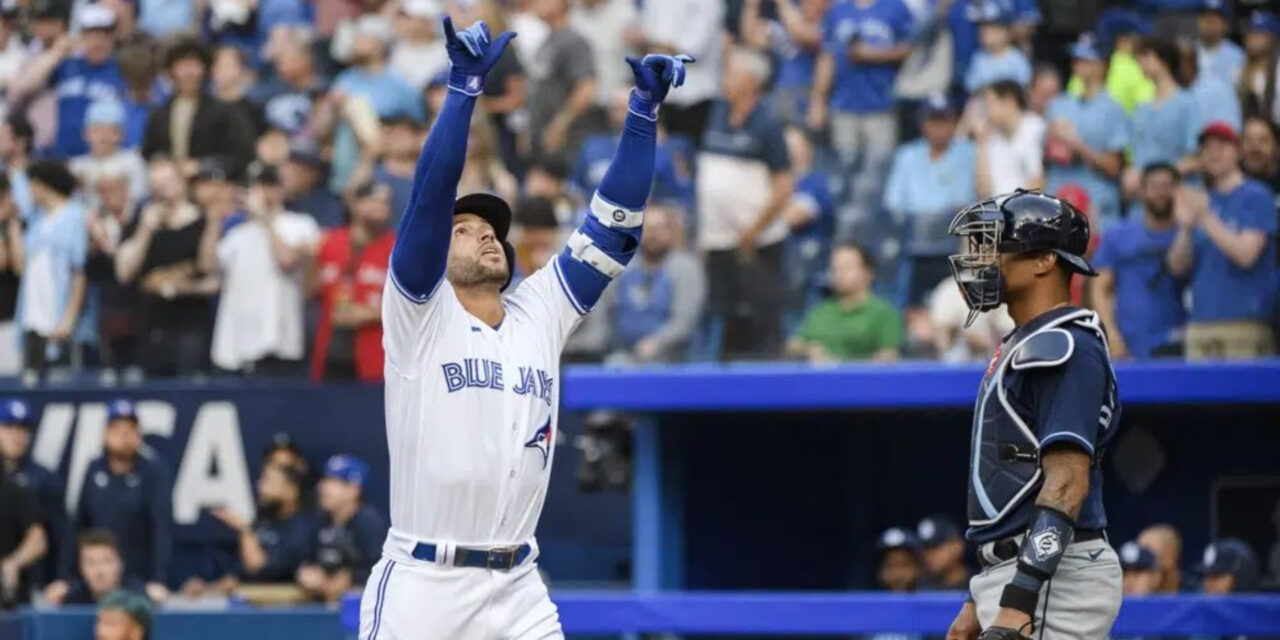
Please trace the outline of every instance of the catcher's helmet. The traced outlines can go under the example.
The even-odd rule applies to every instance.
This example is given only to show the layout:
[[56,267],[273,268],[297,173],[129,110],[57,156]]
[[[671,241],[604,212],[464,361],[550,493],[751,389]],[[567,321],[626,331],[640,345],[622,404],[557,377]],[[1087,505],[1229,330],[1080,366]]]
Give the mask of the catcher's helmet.
[[971,312],[966,326],[981,312],[997,308],[1003,301],[1003,284],[999,270],[998,255],[1045,251],[1056,253],[1065,268],[1088,276],[1097,275],[1084,256],[1089,243],[1090,233],[1088,221],[1082,213],[1066,201],[1046,194],[1021,189],[973,204],[957,213],[948,232],[966,240],[964,252],[950,257],[953,274],[963,293]]
[[486,193],[474,193],[457,198],[454,205],[454,215],[465,214],[475,215],[483,219],[493,227],[496,238],[502,246],[508,269],[507,278],[500,290],[504,290],[511,284],[515,267],[515,249],[507,239],[512,222],[513,215],[509,205],[500,197]]

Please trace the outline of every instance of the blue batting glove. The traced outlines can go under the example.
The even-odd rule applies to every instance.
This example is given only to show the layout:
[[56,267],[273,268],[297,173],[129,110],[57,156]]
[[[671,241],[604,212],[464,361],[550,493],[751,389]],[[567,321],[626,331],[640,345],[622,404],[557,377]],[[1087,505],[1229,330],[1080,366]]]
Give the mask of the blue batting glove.
[[448,89],[472,96],[478,96],[483,92],[485,76],[499,60],[510,40],[516,37],[515,33],[510,31],[504,32],[494,41],[486,24],[482,20],[461,31],[455,31],[451,18],[447,16],[443,18],[443,26],[446,42],[446,49],[451,62]]
[[632,100],[638,100],[642,105],[632,105],[645,107],[644,112],[656,114],[657,107],[666,97],[670,89],[682,86],[686,76],[685,64],[696,62],[694,58],[685,54],[675,55],[649,54],[640,59],[627,56],[626,61],[631,66],[635,79],[635,94]]

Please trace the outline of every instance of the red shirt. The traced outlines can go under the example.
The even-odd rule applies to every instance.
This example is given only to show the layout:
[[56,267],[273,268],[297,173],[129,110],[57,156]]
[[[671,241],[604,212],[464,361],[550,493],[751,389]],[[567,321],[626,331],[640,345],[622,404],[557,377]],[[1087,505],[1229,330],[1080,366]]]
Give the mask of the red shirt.
[[[325,362],[334,329],[331,320],[334,308],[340,300],[347,299],[353,304],[381,309],[381,300],[391,252],[395,238],[394,233],[388,231],[369,242],[355,253],[348,226],[329,230],[324,236],[316,259],[320,291],[321,313],[316,335],[312,367],[312,378],[317,381],[325,378]],[[378,322],[367,324],[356,329],[354,351],[357,377],[363,381],[380,381],[383,377],[382,325]]]

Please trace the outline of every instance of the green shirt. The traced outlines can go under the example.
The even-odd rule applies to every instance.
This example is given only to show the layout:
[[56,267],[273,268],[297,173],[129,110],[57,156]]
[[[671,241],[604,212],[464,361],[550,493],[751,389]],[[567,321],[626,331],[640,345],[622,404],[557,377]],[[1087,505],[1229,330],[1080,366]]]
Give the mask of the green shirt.
[[835,299],[828,299],[815,306],[804,319],[796,335],[803,340],[821,345],[834,358],[840,360],[869,359],[881,350],[899,348],[902,337],[902,323],[898,311],[884,299],[871,295],[860,304],[850,307]]

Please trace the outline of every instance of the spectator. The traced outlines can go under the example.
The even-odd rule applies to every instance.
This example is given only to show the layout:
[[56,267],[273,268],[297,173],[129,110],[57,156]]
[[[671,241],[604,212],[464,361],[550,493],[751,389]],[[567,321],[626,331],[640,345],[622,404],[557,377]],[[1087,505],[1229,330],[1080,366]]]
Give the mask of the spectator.
[[222,45],[213,50],[209,72],[210,80],[210,91],[213,97],[235,110],[239,113],[239,119],[249,124],[254,135],[265,128],[263,115],[259,107],[251,98],[249,94],[255,83],[256,75],[244,50],[228,45]]
[[265,127],[280,129],[291,136],[302,134],[309,125],[318,97],[325,92],[327,83],[324,77],[317,71],[311,44],[297,37],[283,38],[278,42],[272,62],[274,73],[259,79],[248,95],[263,114]]
[[137,25],[138,29],[148,34],[156,41],[164,41],[197,29],[196,0],[139,0],[137,7],[139,17]]
[[[255,162],[275,167],[279,167],[287,161],[291,145],[290,138],[284,131],[274,128],[269,128],[260,135],[255,142]],[[306,137],[300,140],[306,141]]]
[[877,576],[878,583],[884,590],[897,593],[907,593],[916,591],[922,575],[919,541],[909,532],[897,526],[883,531],[876,545],[879,556],[879,566]]
[[1160,575],[1156,556],[1151,550],[1141,545],[1136,541],[1131,541],[1124,544],[1120,549],[1119,555],[1123,572],[1123,592],[1125,596],[1146,596],[1156,592],[1159,583]]
[[[335,78],[330,102],[340,106],[345,121],[337,128],[333,144],[331,188],[338,192],[346,188],[356,164],[362,142],[366,147],[371,144],[366,133],[363,139],[359,135],[361,128],[368,128],[369,123],[361,122],[370,118],[376,130],[376,120],[403,116],[422,121],[424,117],[423,105],[417,92],[386,65],[388,46],[394,38],[393,26],[386,18],[370,14],[360,17],[355,23],[350,67]],[[371,112],[362,116],[361,111]]]
[[0,607],[7,609],[30,601],[30,584],[27,569],[42,559],[47,551],[47,533],[41,525],[41,511],[35,495],[11,481],[7,476],[0,477]]
[[143,595],[146,585],[135,576],[125,573],[124,566],[116,536],[107,529],[91,529],[81,533],[77,538],[78,575],[68,581],[59,581],[49,585],[44,591],[45,600],[54,605],[73,605],[96,604],[104,600],[107,595],[119,589]]
[[513,222],[517,231],[513,236],[513,244],[515,248],[516,278],[522,278],[537,271],[547,264],[558,251],[563,243],[560,223],[553,204],[550,199],[540,196],[532,196],[521,199],[518,203]]
[[148,119],[141,151],[144,158],[151,160],[162,155],[179,161],[184,176],[195,173],[198,160],[210,156],[219,156],[228,160],[232,176],[238,175],[253,157],[253,127],[234,107],[222,103],[202,91],[210,62],[209,53],[199,41],[181,40],[169,48],[165,57],[165,65],[174,86],[174,96],[164,105],[152,111]]
[[134,150],[121,149],[126,114],[122,103],[115,101],[101,101],[91,104],[86,113],[84,125],[84,136],[89,148],[88,153],[71,159],[68,166],[71,171],[79,180],[82,198],[91,210],[100,205],[97,195],[96,182],[105,174],[124,174],[128,180],[128,197],[133,202],[141,202],[147,195],[147,167],[141,156]]
[[285,196],[284,208],[288,210],[310,215],[321,228],[335,228],[343,225],[346,216],[340,200],[327,188],[327,165],[315,144],[304,138],[291,143],[286,161],[279,166],[279,173]]
[[639,14],[635,3],[628,0],[583,0],[574,3],[569,15],[569,25],[586,39],[591,50],[596,79],[596,105],[606,109],[618,91],[631,88],[632,80],[629,68],[619,62],[627,56],[636,54],[635,44],[643,38],[640,28]]
[[902,0],[853,0],[834,4],[825,17],[823,31],[823,53],[817,62],[808,118],[809,128],[819,130],[830,124],[831,144],[841,163],[843,175],[852,176],[842,199],[852,207],[841,211],[838,233],[847,237],[853,224],[868,221],[879,208],[883,183],[898,137],[896,116],[893,111],[893,89],[898,67],[910,52],[911,14]]
[[1063,89],[1062,76],[1056,67],[1045,65],[1038,65],[1033,73],[1030,85],[1027,92],[1027,110],[1044,118],[1047,114],[1050,103],[1059,96]]
[[[529,166],[524,177],[524,192],[526,196],[545,198],[551,202],[554,211],[561,224],[567,226],[576,222],[575,218],[581,213],[580,202],[571,195],[568,188],[568,180],[569,170],[567,164],[556,158],[547,158],[533,161]],[[502,173],[496,169],[491,172],[494,177],[492,186],[485,190],[501,194],[503,185],[506,181]]]
[[957,121],[955,109],[944,95],[933,95],[925,101],[920,112],[922,138],[901,145],[897,150],[885,189],[884,206],[896,220],[907,224],[907,258],[912,265],[908,300],[916,302],[920,293],[951,272],[946,256],[955,245],[947,232],[954,213],[975,200],[975,149],[970,141],[956,138]]
[[1234,129],[1239,130],[1242,125],[1242,110],[1234,82],[1222,76],[1216,76],[1209,73],[1200,73],[1196,62],[1197,50],[1191,43],[1179,40],[1179,47],[1182,60],[1182,80],[1184,85],[1189,87],[1200,108],[1200,112],[1207,123],[1209,119],[1224,121],[1230,124]]
[[835,205],[828,186],[829,178],[825,172],[816,169],[813,145],[805,132],[797,127],[787,127],[784,136],[796,180],[795,190],[782,215],[788,227],[785,249],[785,267],[789,296],[784,329],[789,333],[808,308],[820,298],[834,232]]
[[1273,192],[1280,193],[1280,127],[1259,116],[1252,116],[1246,119],[1242,137],[1241,150],[1241,162],[1243,171],[1252,178],[1269,186]]
[[0,476],[30,493],[41,513],[40,519],[48,538],[46,546],[48,550],[35,576],[38,584],[57,575],[57,562],[62,540],[65,530],[65,488],[60,476],[33,461],[30,455],[32,431],[35,427],[35,417],[25,401],[15,399],[0,400]]
[[[147,374],[160,376],[191,375],[205,371],[209,353],[210,307],[208,298],[217,292],[217,281],[206,276],[197,266],[200,240],[207,224],[206,217],[189,201],[186,186],[175,163],[166,159],[155,159],[150,162],[150,191],[153,197],[126,228],[115,258],[116,274],[122,284],[137,286],[139,293],[138,321],[142,342],[143,366]],[[198,187],[211,176],[198,174],[193,182]],[[202,165],[201,173],[210,168]],[[226,171],[219,170],[223,179]]]
[[830,272],[832,296],[812,309],[788,344],[787,351],[794,356],[804,357],[813,363],[854,360],[892,361],[898,358],[902,336],[902,321],[898,312],[891,304],[870,292],[876,270],[865,250],[852,245],[841,245],[832,250]]
[[690,341],[698,324],[706,297],[707,283],[701,264],[693,255],[676,248],[680,235],[678,214],[663,206],[650,204],[645,213],[645,232],[642,237],[637,263],[617,277],[612,313],[616,338],[628,359],[635,362],[679,362],[687,359]]
[[1037,115],[1026,111],[1023,93],[1020,87],[1013,81],[1000,81],[986,88],[982,94],[986,117],[973,120],[970,127],[976,143],[976,190],[979,198],[988,198],[1020,188],[1032,190],[1044,188],[1043,145],[1046,129],[1044,120]]
[[960,530],[950,519],[940,516],[921,519],[917,527],[917,537],[922,548],[924,574],[919,586],[924,589],[955,590],[967,590],[970,572],[964,561],[965,541]]
[[381,317],[381,301],[394,234],[388,223],[391,218],[392,192],[386,184],[367,183],[354,191],[351,197],[351,211],[347,225],[326,232],[321,242],[310,279],[320,300],[321,314],[316,334],[310,373],[314,380],[360,381],[381,381],[383,372],[383,359]]
[[1091,217],[1097,227],[1104,228],[1121,220],[1121,198],[1117,183],[1123,168],[1123,155],[1130,142],[1127,114],[1106,90],[1106,61],[1093,34],[1086,33],[1081,35],[1070,51],[1073,59],[1073,72],[1082,82],[1082,92],[1078,97],[1067,93],[1051,102],[1047,115],[1050,124],[1045,153],[1048,162],[1047,191],[1057,193],[1065,186],[1074,184],[1084,189],[1091,204]]
[[803,125],[808,109],[810,91],[813,85],[815,68],[823,43],[822,23],[829,6],[829,0],[792,0],[769,3],[777,12],[776,21],[766,18],[762,9],[765,0],[746,0],[741,11],[740,35],[744,43],[755,48],[770,51],[780,62],[772,93],[772,104],[779,117],[788,124]]
[[1187,328],[1186,344],[1188,359],[1260,357],[1275,352],[1269,322],[1274,309],[1277,264],[1276,249],[1277,215],[1274,194],[1264,185],[1244,175],[1239,164],[1239,136],[1227,123],[1213,122],[1200,133],[1200,160],[1211,193],[1184,187],[1177,195],[1173,212],[1179,229],[1168,255],[1169,270],[1177,277],[1189,277],[1193,303]]
[[22,221],[16,208],[8,176],[0,172],[0,344],[10,346],[0,350],[0,376],[17,376],[22,370],[22,355],[13,345],[19,344],[19,331],[16,319],[16,310],[21,268],[14,260],[15,255],[20,257],[23,231]]
[[1176,593],[1180,590],[1182,581],[1180,567],[1182,543],[1181,534],[1170,524],[1157,524],[1148,527],[1142,531],[1137,539],[1138,544],[1151,550],[1156,555],[1159,577],[1154,593]]
[[1165,259],[1177,233],[1173,217],[1174,199],[1179,186],[1179,176],[1175,168],[1166,163],[1147,166],[1142,179],[1142,219],[1122,222],[1105,235],[1092,260],[1099,277],[1091,281],[1091,298],[1108,331],[1111,356],[1116,359],[1131,357],[1143,358],[1180,354],[1185,313],[1182,306],[1182,281],[1173,277],[1167,269]]
[[[7,97],[12,86],[19,77],[30,53],[24,43],[24,33],[20,22],[23,6],[16,1],[10,0],[0,4],[0,97]],[[0,118],[5,117],[7,108],[0,108]]]
[[139,328],[136,317],[138,300],[135,288],[118,280],[115,268],[115,260],[125,229],[130,223],[135,207],[130,195],[130,178],[123,167],[109,165],[97,176],[95,198],[98,205],[87,213],[88,239],[89,243],[85,269],[88,286],[88,296],[97,309],[98,357],[104,372],[104,380],[111,381],[122,372],[131,380],[140,379]]
[[75,177],[62,165],[54,162],[38,161],[29,166],[27,174],[37,212],[19,243],[13,243],[10,257],[21,276],[17,307],[17,315],[24,348],[24,368],[29,376],[37,372],[43,373],[49,366],[71,364],[76,357],[71,354],[77,348],[73,341],[85,299],[86,283],[84,269],[87,252],[87,238],[84,210],[71,199],[76,187]]
[[303,0],[258,0],[252,3],[246,3],[241,0],[214,0],[208,3],[209,10],[206,15],[204,33],[209,34],[215,47],[229,45],[246,51],[263,52],[271,34],[278,27],[293,25],[308,26],[308,12]]
[[682,136],[691,142],[701,141],[708,124],[714,101],[720,96],[722,89],[721,80],[724,44],[725,3],[720,1],[694,0],[647,0],[641,6],[641,20],[644,41],[637,45],[637,49],[672,54],[682,53],[693,56],[698,62],[688,66],[686,80],[679,91],[672,92],[664,102],[662,112],[664,124],[672,136]]
[[364,584],[374,563],[379,557],[388,526],[381,514],[371,506],[362,502],[363,487],[369,481],[369,469],[364,462],[350,455],[336,455],[327,460],[324,476],[317,487],[322,520],[315,542],[315,555],[298,569],[298,584],[311,596],[331,603],[335,602],[345,593]]
[[319,227],[311,216],[284,209],[284,193],[276,168],[269,165],[255,165],[250,168],[250,182],[246,199],[247,221],[232,227],[220,236],[216,225],[206,226],[200,251],[201,267],[206,273],[222,273],[222,285],[212,339],[212,363],[220,369],[254,375],[277,376],[299,373],[305,351],[303,275],[320,239]]
[[[124,399],[109,402],[102,456],[91,462],[86,471],[77,509],[67,535],[74,536],[91,529],[105,529],[113,534],[120,545],[126,572],[143,579],[147,596],[161,602],[167,595],[166,583],[171,549],[171,487],[165,465],[142,451],[143,446],[138,415],[132,402]],[[71,554],[64,554],[62,573],[64,580],[72,577]],[[75,538],[68,538],[68,550],[75,544]]]
[[[630,89],[618,89],[608,107],[609,131],[593,134],[587,137],[581,146],[571,169],[570,177],[579,194],[593,194],[617,150],[618,143],[628,110]],[[660,136],[655,148],[655,167],[654,182],[651,200],[685,200],[689,188],[688,179],[679,169],[676,150],[668,137]]]
[[1224,538],[1207,545],[1203,557],[1203,570],[1204,574],[1203,591],[1209,594],[1222,594],[1250,592],[1258,590],[1259,566],[1256,555],[1246,543],[1238,538]]
[[449,69],[449,62],[445,48],[437,35],[440,22],[440,3],[435,0],[403,0],[395,19],[396,38],[391,47],[387,66],[401,77],[417,92],[421,92],[432,77]]
[[120,589],[107,594],[99,604],[95,629],[95,640],[148,640],[154,620],[154,607],[146,597]]
[[211,514],[237,534],[241,571],[238,577],[245,582],[263,582],[270,583],[291,582],[298,567],[310,556],[314,525],[312,519],[302,511],[302,482],[296,471],[289,467],[268,464],[264,466],[257,483],[258,499],[258,514],[252,525],[227,508],[214,509]]
[[1150,101],[1154,94],[1155,87],[1152,81],[1145,75],[1137,58],[1142,45],[1142,34],[1146,26],[1143,19],[1131,10],[1119,8],[1105,10],[1098,20],[1097,32],[1102,50],[1111,49],[1106,72],[1106,90],[1130,115],[1138,105]]
[[710,316],[723,325],[722,354],[728,358],[777,356],[781,340],[780,311],[785,294],[781,271],[787,228],[781,214],[792,197],[794,181],[781,125],[763,100],[763,87],[769,76],[769,63],[762,53],[740,48],[729,53],[724,74],[724,100],[714,107],[697,161],[698,247],[707,253]]
[[1198,62],[1198,75],[1222,79],[1234,86],[1245,61],[1245,54],[1239,46],[1228,38],[1230,28],[1229,17],[1231,8],[1226,0],[1204,0],[1198,16],[1198,40],[1196,44],[1196,50]]
[[[306,487],[310,483],[309,466],[300,448],[288,433],[282,431],[274,434],[263,453],[263,466],[277,465],[292,470]],[[303,499],[304,504],[308,502],[308,496],[304,494]]]
[[1159,163],[1173,164],[1182,174],[1199,170],[1196,155],[1196,133],[1202,128],[1199,104],[1189,90],[1180,86],[1177,76],[1179,65],[1177,45],[1171,39],[1146,39],[1138,50],[1138,61],[1145,75],[1155,84],[1155,94],[1150,101],[1138,105],[1132,116],[1132,165],[1126,170],[1123,182],[1126,195],[1131,198],[1139,197],[1140,175],[1143,168]]
[[[396,228],[401,217],[408,208],[413,185],[414,170],[427,132],[421,121],[406,116],[383,120],[384,137],[381,156],[372,173],[372,181],[390,186],[392,197],[390,227]],[[472,158],[482,159],[487,157],[491,175],[497,176],[494,189],[507,194],[515,193],[515,180],[503,167],[490,126],[477,118],[491,133],[486,143],[493,145],[486,149],[481,149],[480,136],[473,135],[469,138],[468,161]]]
[[35,205],[32,199],[30,183],[26,172],[31,160],[34,142],[34,132],[29,122],[20,114],[11,114],[0,126],[0,165],[8,179],[8,192],[16,209],[14,220],[20,222],[29,220],[32,216]]
[[146,40],[140,40],[123,45],[118,56],[118,63],[126,88],[124,100],[125,116],[122,148],[138,150],[140,148],[145,134],[146,126],[151,110],[160,105],[157,89],[157,58],[154,43]]
[[590,124],[585,117],[597,98],[596,71],[590,43],[569,25],[569,0],[535,0],[532,4],[535,13],[552,31],[538,49],[530,69],[531,88],[528,101],[529,127],[528,154],[538,156],[561,156],[580,145]]
[[927,321],[922,330],[926,342],[930,344],[937,357],[945,362],[987,361],[1006,335],[1014,330],[1015,324],[1004,306],[980,315],[969,325],[965,327],[969,314],[969,309],[960,290],[952,277],[948,276],[939,282],[927,297]]
[[95,101],[123,100],[125,92],[125,85],[114,56],[116,14],[105,4],[84,4],[78,11],[77,18],[81,31],[79,38],[80,50],[72,52],[76,44],[70,36],[63,34],[30,63],[14,90],[16,100],[28,97],[47,87],[55,91],[57,96],[57,125],[52,151],[54,155],[66,158],[84,154],[89,150],[81,132],[89,104]]
[[979,37],[981,48],[974,56],[967,68],[964,85],[967,93],[972,94],[998,81],[1012,81],[1025,89],[1030,84],[1032,77],[1031,65],[1025,53],[1014,45],[1012,28],[1015,17],[1012,6],[1006,6],[998,0],[974,0],[971,4],[975,11],[976,20],[979,25]]
[[1280,101],[1276,101],[1276,94],[1280,87],[1280,17],[1265,10],[1255,10],[1246,25],[1243,37],[1247,58],[1243,66],[1237,86],[1242,107],[1246,115],[1257,115],[1280,125]]

